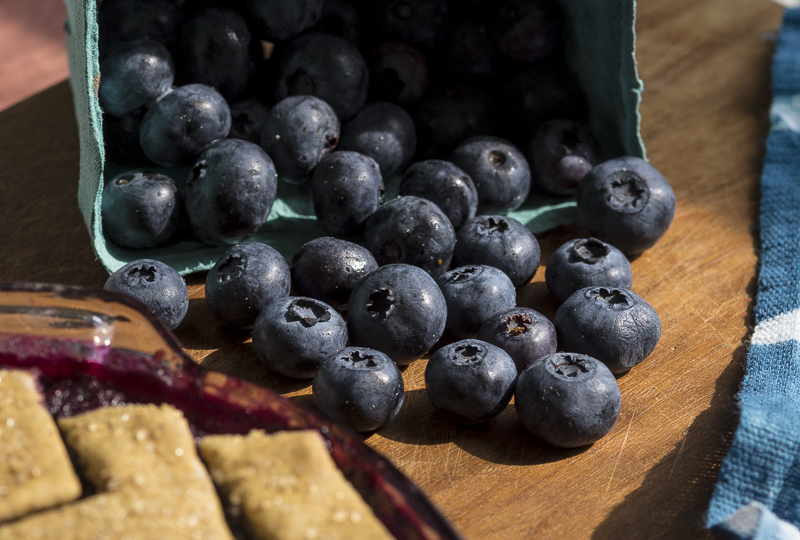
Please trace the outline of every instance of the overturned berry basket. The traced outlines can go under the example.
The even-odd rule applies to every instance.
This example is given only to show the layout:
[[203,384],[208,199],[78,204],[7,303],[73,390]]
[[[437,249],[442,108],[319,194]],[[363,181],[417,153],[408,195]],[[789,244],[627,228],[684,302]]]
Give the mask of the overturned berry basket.
[[[639,104],[642,84],[637,75],[635,56],[635,4],[634,0],[618,3],[588,3],[575,0],[558,0],[563,20],[557,55],[577,83],[583,96],[584,118],[600,145],[602,160],[624,155],[644,157],[644,147],[639,134]],[[180,230],[165,244],[155,248],[139,249],[123,248],[109,240],[103,229],[102,198],[104,184],[118,174],[136,168],[110,160],[103,129],[103,114],[98,97],[100,81],[100,31],[98,23],[99,3],[92,0],[68,0],[68,43],[71,73],[70,79],[79,129],[81,154],[80,167],[79,206],[90,234],[95,252],[104,266],[111,272],[135,259],[152,258],[160,260],[184,274],[210,269],[226,248],[204,244],[187,230]],[[318,223],[307,185],[299,185],[279,180],[277,195],[266,222],[251,238],[271,245],[289,259],[304,242],[326,234]],[[524,204],[508,213],[536,234],[575,221],[574,198],[554,196],[532,189]],[[190,173],[190,168],[172,169],[172,175],[180,189]],[[398,174],[385,179],[387,200],[397,193]],[[488,88],[501,88],[507,79],[500,75],[481,82]],[[418,146],[416,161],[424,157],[448,157],[425,155],[425,149]],[[268,56],[273,44],[262,40],[264,55]],[[506,113],[499,123],[508,124],[510,115]],[[433,62],[430,70],[440,69]]]

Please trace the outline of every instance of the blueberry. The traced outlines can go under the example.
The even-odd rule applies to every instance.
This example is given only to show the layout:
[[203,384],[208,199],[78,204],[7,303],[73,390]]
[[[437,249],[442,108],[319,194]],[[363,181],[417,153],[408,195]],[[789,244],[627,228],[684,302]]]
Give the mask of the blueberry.
[[537,270],[541,256],[541,251],[535,236],[517,220],[504,216],[478,216],[469,220],[458,230],[456,246],[452,262],[456,267],[471,264],[480,264],[493,266],[503,271],[511,280],[515,287],[521,287],[529,282]]
[[424,159],[433,158],[446,158],[451,154],[458,144],[473,136],[498,133],[498,116],[494,100],[487,92],[477,87],[457,83],[433,87],[418,104],[413,116],[417,130],[419,156]]
[[144,112],[139,113],[119,118],[103,114],[103,136],[106,158],[111,161],[121,164],[140,167],[153,164],[144,153],[139,142],[139,134],[141,122]]
[[322,362],[328,357],[344,349],[347,343],[348,336],[346,322],[331,306],[319,300],[305,297],[288,296],[279,299],[264,308],[254,322],[252,336],[253,347],[259,360],[272,369],[288,377],[301,379],[313,377]]
[[166,47],[157,41],[149,40],[137,40],[125,44],[116,49],[102,61],[100,68],[102,74],[98,91],[99,103],[104,112],[114,117],[124,117],[135,113],[170,90],[174,80],[174,67],[172,57]]
[[498,77],[503,66],[500,55],[488,31],[483,23],[470,20],[461,20],[453,24],[446,38],[442,48],[442,59],[447,68],[456,75],[470,79],[493,79]]
[[630,289],[632,285],[632,271],[628,259],[616,248],[595,238],[572,239],[555,250],[548,260],[545,270],[545,282],[550,293],[559,304],[565,301],[571,294],[580,289],[591,286],[601,286]]
[[566,68],[564,62],[554,62],[549,61],[538,63],[520,70],[506,85],[503,92],[503,101],[509,123],[517,128],[520,137],[531,137],[540,123],[553,119],[581,119],[585,113],[584,98],[575,78]]
[[348,321],[351,340],[354,345],[374,348],[386,354],[399,365],[406,365],[425,354],[437,342],[444,332],[447,314],[446,302],[437,284],[429,274],[417,267],[405,264],[390,264],[379,268],[359,282],[354,288],[349,300]]
[[438,45],[449,23],[448,8],[446,0],[377,0],[373,5],[373,21],[376,26],[376,32],[384,39],[394,40],[408,43],[423,50],[432,50]]
[[600,160],[600,148],[588,127],[583,123],[572,120],[552,120],[542,124],[537,128],[534,138],[529,142],[527,155],[533,171],[534,183],[540,188],[554,195],[576,195],[580,181]]
[[548,444],[559,447],[572,448],[592,444],[607,434],[616,425],[621,405],[621,394],[615,378],[605,365],[590,356],[571,353],[556,353],[537,360],[520,374],[515,388],[515,404],[518,415],[525,429]]
[[370,85],[369,95],[372,101],[392,101],[404,106],[412,106],[418,103],[425,94],[430,83],[430,73],[427,60],[419,50],[408,44],[400,42],[384,42],[374,47],[368,58]]
[[189,300],[187,287],[183,279],[178,272],[171,267],[159,261],[150,259],[142,259],[128,263],[113,273],[104,284],[104,289],[125,294],[141,302],[147,307],[168,326],[172,329],[177,328],[183,320],[188,310]]
[[333,109],[321,99],[311,96],[292,96],[280,101],[269,111],[261,133],[261,144],[274,161],[279,176],[290,181],[300,182],[308,178],[321,159],[330,153],[338,145],[340,134],[340,123]]
[[177,4],[171,0],[105,0],[99,4],[98,15],[100,56],[102,60],[118,46],[131,41],[145,38],[158,41],[174,52],[181,29],[184,22],[184,16]]
[[458,167],[449,162],[441,160],[425,160],[414,164],[405,171],[400,184],[399,191],[400,196],[413,195],[430,200],[442,210],[451,222],[454,228],[458,229],[469,219],[475,216],[477,210],[478,200],[477,191],[470,177]]
[[230,111],[227,102],[218,92],[209,86],[198,84],[191,84],[178,87],[165,95],[148,109],[142,121],[140,129],[140,143],[146,155],[154,162],[165,167],[188,165],[192,163],[199,153],[214,142],[227,136],[231,125]]
[[206,303],[213,316],[218,320],[231,326],[241,328],[251,328],[259,313],[269,305],[279,299],[290,295],[291,277],[288,264],[278,251],[266,244],[255,242],[243,242],[230,248],[216,263],[207,275],[205,285]]
[[208,7],[195,14],[186,21],[181,38],[181,49],[179,70],[187,80],[214,87],[228,100],[238,98],[248,89],[255,72],[256,62],[261,51],[259,43],[252,39],[249,27],[243,16],[233,10],[221,7]]
[[261,133],[269,111],[267,107],[258,100],[252,99],[230,104],[231,116],[232,121],[229,136],[231,138],[245,140],[257,144],[261,144]]
[[201,153],[191,170],[186,186],[186,209],[193,232],[204,242],[211,245],[232,245],[248,238],[265,223],[276,197],[277,189],[276,171],[270,158],[260,147],[252,143],[236,139],[226,139],[213,144]]
[[362,27],[361,15],[358,9],[346,0],[325,0],[323,6],[321,16],[317,22],[311,29],[311,31],[327,33],[341,37],[352,43],[357,43],[362,33]]
[[482,213],[501,213],[517,209],[527,198],[530,189],[531,175],[528,163],[521,151],[508,141],[497,137],[477,136],[460,143],[449,159],[470,176],[478,192],[478,211]]
[[272,41],[282,41],[290,38],[311,27],[318,21],[322,14],[323,0],[247,0],[246,5],[250,20],[256,28],[261,39]]
[[364,244],[373,254],[380,265],[396,263],[410,264],[421,268],[435,277],[445,272],[450,265],[456,241],[455,230],[446,215],[431,201],[413,196],[403,196],[390,201],[378,208],[367,220],[364,235]]
[[561,14],[555,3],[550,0],[509,0],[501,7],[494,23],[493,32],[497,45],[502,52],[515,61],[531,63],[544,59],[551,55],[557,46],[561,28]]
[[104,233],[115,243],[121,246],[135,249],[155,247],[166,243],[177,229],[181,217],[182,199],[174,181],[166,175],[148,172],[128,172],[117,176],[104,186],[102,198],[102,219]]
[[351,242],[331,237],[319,237],[303,245],[295,254],[292,260],[291,269],[293,288],[297,294],[319,299],[338,309],[346,308],[351,293],[356,284],[367,275],[377,269],[378,265],[373,256],[366,248]]
[[437,279],[437,283],[442,291],[447,304],[447,318],[446,329],[455,337],[459,339],[475,337],[483,322],[496,312],[514,307],[516,303],[516,291],[510,279],[502,271],[490,266],[480,265],[467,265],[448,271]]
[[671,224],[675,213],[676,203],[675,195],[667,180],[653,167],[641,159],[633,157],[622,157],[607,161],[595,167],[581,180],[578,192],[578,221],[582,229],[589,234],[613,245],[628,255],[636,255],[653,246],[665,233]]
[[654,308],[634,292],[622,288],[604,287],[587,287],[572,294],[557,310],[553,321],[562,350],[589,355],[604,363],[615,374],[625,373],[648,357],[655,348],[660,338],[661,330],[660,320]]
[[411,116],[400,106],[389,102],[377,102],[368,105],[352,119],[342,126],[340,149],[359,152],[374,159],[378,164],[383,178],[389,178],[398,173],[402,173],[411,162],[416,151],[416,130]]
[[356,152],[337,151],[322,159],[313,174],[311,185],[311,194],[316,215],[320,225],[329,235],[355,237],[361,235],[368,217],[376,211],[382,202],[384,187],[378,164],[371,158]]
[[365,105],[369,86],[369,76],[366,62],[356,47],[341,37],[322,33],[312,33],[295,38],[281,51],[278,72],[278,78],[275,90],[275,99],[280,100],[290,96],[301,95],[310,95],[320,98],[330,105],[342,121],[348,120],[357,114]]
[[453,421],[465,424],[475,424],[484,422],[496,416],[506,408],[513,394],[517,373],[514,363],[507,353],[495,346],[475,339],[466,339],[442,347],[431,356],[425,371],[425,387],[427,396],[435,409]]
[[323,362],[313,380],[312,391],[315,404],[325,415],[350,427],[358,432],[369,432],[383,427],[397,415],[404,401],[404,384],[399,369],[388,356],[376,350],[358,347],[349,347],[329,357]]
[[513,307],[496,312],[484,320],[478,332],[478,339],[497,346],[506,351],[515,363],[518,373],[520,373],[537,359],[555,353],[557,349],[557,337],[555,328],[552,322],[539,312],[533,309],[525,307]]

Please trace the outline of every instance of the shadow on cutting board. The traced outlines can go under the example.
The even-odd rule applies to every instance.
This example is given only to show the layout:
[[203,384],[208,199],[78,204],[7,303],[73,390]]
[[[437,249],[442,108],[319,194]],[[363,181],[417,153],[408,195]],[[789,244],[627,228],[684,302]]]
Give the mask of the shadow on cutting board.
[[[675,539],[685,533],[687,520],[695,521],[696,538],[716,538],[705,530],[705,516],[722,462],[730,446],[738,420],[735,397],[743,376],[747,352],[746,341],[750,339],[749,331],[740,346],[736,348],[727,367],[719,374],[712,399],[707,409],[698,415],[686,431],[683,441],[648,472],[641,485],[612,510],[603,523],[599,525],[592,536],[593,540],[603,540],[619,536],[629,539]],[[748,328],[753,328],[752,303],[745,321]],[[748,286],[749,295],[755,297],[755,277]],[[668,504],[663,504],[666,491],[672,493]]]

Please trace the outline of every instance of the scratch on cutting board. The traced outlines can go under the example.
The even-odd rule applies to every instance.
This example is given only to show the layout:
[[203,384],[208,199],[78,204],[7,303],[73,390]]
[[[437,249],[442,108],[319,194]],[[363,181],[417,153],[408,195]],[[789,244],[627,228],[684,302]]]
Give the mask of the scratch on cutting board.
[[678,451],[668,477],[668,481],[670,480],[674,471],[680,456],[684,448],[688,434],[688,429],[684,434],[684,436],[681,445]]
[[455,479],[457,478],[459,469],[461,464],[462,452],[459,448],[452,444],[451,443],[448,453],[454,453],[455,461],[452,470],[452,472],[448,475],[452,485],[455,486]]
[[[523,461],[525,453],[525,447],[526,437],[522,437],[522,448],[520,454],[519,462],[519,466],[522,467],[523,465]],[[515,492],[517,488],[519,483],[520,474],[518,472],[515,476],[515,481],[514,488]]]
[[626,445],[628,437],[635,415],[635,411],[632,412],[630,421],[623,441],[614,464],[614,467],[611,473],[605,494],[607,496],[610,490],[615,473],[618,465],[621,459],[622,453]]

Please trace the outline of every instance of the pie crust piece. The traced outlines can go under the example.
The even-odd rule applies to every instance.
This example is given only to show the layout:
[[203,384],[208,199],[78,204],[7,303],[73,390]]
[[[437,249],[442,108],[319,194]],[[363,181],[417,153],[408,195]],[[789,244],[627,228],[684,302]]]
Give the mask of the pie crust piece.
[[121,407],[102,408],[58,421],[67,445],[77,457],[86,478],[95,486],[99,493],[69,505],[34,515],[0,528],[0,539],[79,539],[114,538],[137,539],[232,539],[217,494],[206,469],[197,455],[193,436],[181,412],[167,405],[128,405]]
[[0,521],[12,519],[26,514],[75,500],[81,495],[81,486],[53,418],[43,404],[43,399],[31,374],[18,370],[0,370]]
[[348,540],[393,538],[336,466],[320,434],[315,431],[289,431],[269,435],[255,429],[246,436],[234,435],[207,436],[200,441],[200,451],[233,516],[240,515],[257,537],[265,539],[331,540],[338,539]]

